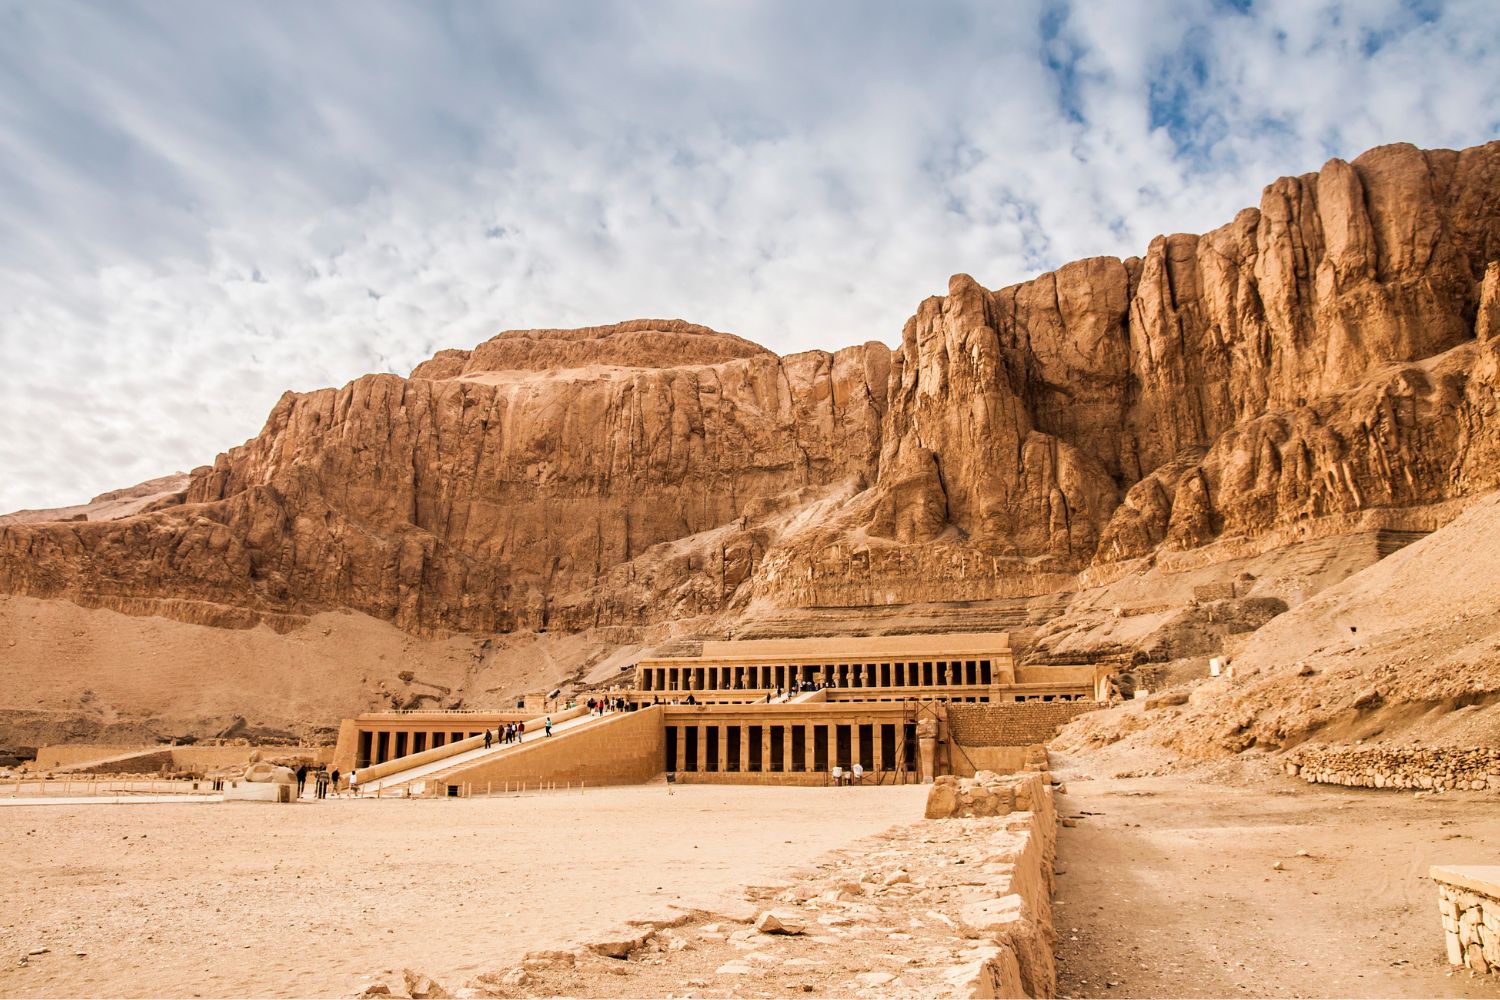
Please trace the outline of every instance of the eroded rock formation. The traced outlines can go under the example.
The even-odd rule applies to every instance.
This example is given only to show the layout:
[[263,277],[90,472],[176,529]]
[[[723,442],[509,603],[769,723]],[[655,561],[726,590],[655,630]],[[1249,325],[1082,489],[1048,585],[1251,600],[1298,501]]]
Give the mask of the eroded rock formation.
[[418,633],[578,628],[735,611],[750,603],[783,608],[985,599],[1071,589],[1078,574],[1239,538],[1346,530],[1353,518],[1471,495],[1498,485],[1496,390],[1500,375],[1500,142],[1459,152],[1390,146],[1267,186],[1259,204],[1210,234],[1157,237],[1142,258],[1084,260],[993,293],[963,274],[917,308],[894,352],[879,343],[781,358],[743,340],[678,321],[639,321],[579,331],[510,331],[470,351],[443,351],[405,377],[372,374],[341,388],[284,396],[259,436],[193,473],[184,504],[109,523],[0,524],[0,590],[224,625],[293,624],[312,611],[353,607]]

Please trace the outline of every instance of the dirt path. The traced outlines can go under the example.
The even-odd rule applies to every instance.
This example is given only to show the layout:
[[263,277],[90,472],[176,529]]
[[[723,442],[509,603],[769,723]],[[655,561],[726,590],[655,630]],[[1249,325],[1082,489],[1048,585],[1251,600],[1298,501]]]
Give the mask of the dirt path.
[[1445,961],[1435,890],[1425,874],[1433,863],[1488,863],[1500,855],[1500,797],[1473,792],[1438,796],[1311,786],[1291,779],[1260,779],[1250,787],[1231,787],[1185,777],[1077,780],[1086,770],[1054,756],[1068,792],[1058,800],[1061,816],[1078,816],[1077,827],[1060,830],[1057,922],[1060,995],[1079,997],[1371,996],[1390,997],[1500,997],[1500,983],[1451,970]]

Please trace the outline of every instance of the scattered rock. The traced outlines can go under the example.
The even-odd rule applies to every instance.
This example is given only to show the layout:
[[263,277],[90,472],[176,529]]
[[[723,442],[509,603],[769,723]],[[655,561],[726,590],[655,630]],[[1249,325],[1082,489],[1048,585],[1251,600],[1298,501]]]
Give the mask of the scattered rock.
[[527,952],[522,961],[523,967],[534,969],[565,967],[572,967],[576,965],[576,954],[570,951],[550,950]]
[[408,995],[414,1000],[450,1000],[451,994],[429,976],[414,971],[410,969],[404,969],[403,975]]
[[596,941],[589,944],[589,949],[598,955],[616,959],[626,959],[654,935],[654,931],[635,928],[627,928],[607,935]]
[[856,982],[865,987],[878,987],[893,982],[897,977],[889,972],[867,972],[855,976]]
[[799,935],[804,933],[806,925],[805,919],[795,912],[784,910],[769,910],[758,915],[755,921],[755,928],[764,934]]

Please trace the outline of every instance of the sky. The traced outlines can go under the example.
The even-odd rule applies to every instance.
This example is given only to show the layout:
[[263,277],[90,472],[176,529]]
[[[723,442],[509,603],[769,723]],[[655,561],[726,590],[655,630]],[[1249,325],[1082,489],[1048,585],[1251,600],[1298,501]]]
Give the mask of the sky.
[[1500,137],[1500,5],[1492,2],[981,2],[547,2],[153,3],[0,0],[0,510],[79,503],[100,492],[202,464],[257,433],[281,392],[344,384],[368,371],[405,373],[439,348],[471,346],[507,328],[579,326],[639,317],[687,319],[746,337],[782,353],[878,340],[897,345],[904,320],[957,271],[998,288],[1083,256],[1140,254],[1156,233],[1202,231],[1226,222],[1269,182],[1393,140],[1455,149]]

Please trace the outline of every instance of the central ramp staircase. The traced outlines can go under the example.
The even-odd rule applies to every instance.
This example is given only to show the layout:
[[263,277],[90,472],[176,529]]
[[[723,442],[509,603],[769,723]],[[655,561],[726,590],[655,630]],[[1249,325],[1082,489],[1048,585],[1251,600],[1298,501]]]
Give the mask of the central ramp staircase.
[[458,745],[456,752],[435,757],[419,755],[405,767],[400,760],[385,763],[370,780],[361,779],[361,794],[409,796],[459,796],[543,785],[573,785],[632,784],[648,781],[662,770],[663,748],[662,709],[647,707],[635,711],[611,712],[598,717],[581,710],[560,719],[554,717],[553,735],[549,738],[540,724],[529,724],[521,742],[490,747]]

